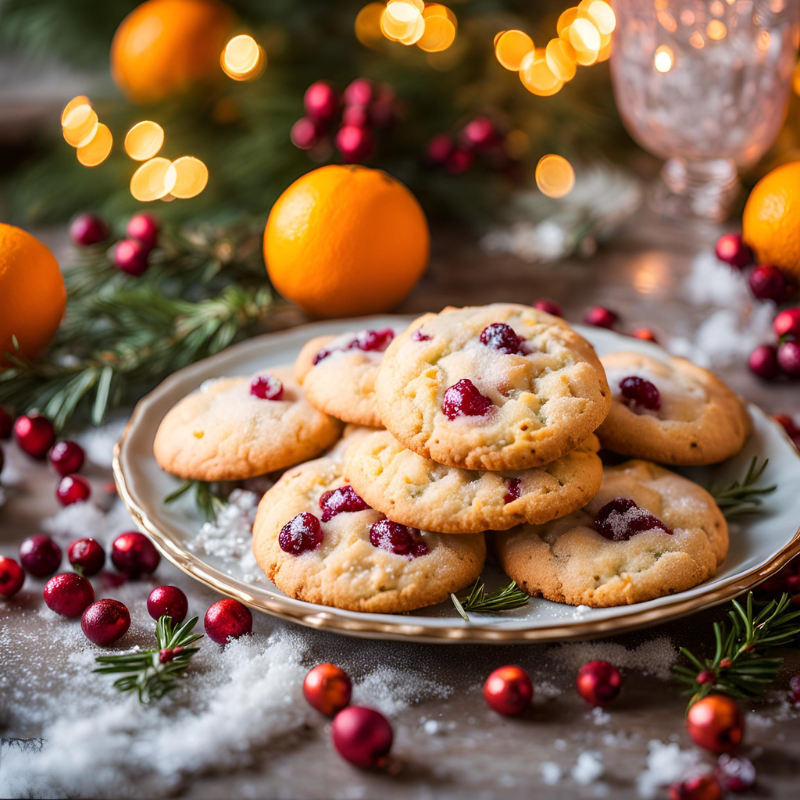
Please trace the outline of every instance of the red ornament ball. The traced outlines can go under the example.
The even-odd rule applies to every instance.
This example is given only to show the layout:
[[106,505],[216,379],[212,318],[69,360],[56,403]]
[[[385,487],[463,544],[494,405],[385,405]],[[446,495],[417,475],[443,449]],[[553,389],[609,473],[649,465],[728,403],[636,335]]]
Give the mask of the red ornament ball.
[[784,374],[791,378],[800,378],[800,341],[786,341],[779,345],[777,352],[777,360],[780,367]]
[[498,668],[492,672],[485,682],[483,692],[484,698],[488,705],[496,712],[503,715],[510,716],[519,714],[526,709],[533,699],[534,689],[529,675],[521,667],[509,665]]
[[374,140],[369,130],[353,125],[344,125],[336,134],[335,143],[345,163],[359,163],[365,159],[372,153],[374,146]]
[[24,582],[25,577],[24,572],[20,566],[14,559],[2,556],[0,556],[0,597],[7,599],[15,595],[21,588]]
[[129,220],[126,230],[128,237],[139,242],[148,250],[152,249],[157,245],[160,226],[159,221],[152,215],[145,213],[138,213]]
[[29,455],[35,458],[43,458],[55,442],[56,436],[54,427],[50,420],[39,414],[33,413],[18,417],[14,424],[14,431],[17,442],[20,448]]
[[65,476],[78,472],[83,466],[85,459],[85,454],[83,448],[75,442],[69,441],[62,441],[55,444],[50,453],[49,458],[52,465],[60,475]]
[[0,439],[9,439],[13,428],[13,420],[10,414],[0,406]]
[[75,573],[62,573],[49,579],[44,588],[43,595],[46,605],[57,614],[71,618],[80,616],[84,611],[94,600],[94,590],[88,579]]
[[744,719],[735,701],[724,695],[715,694],[698,701],[690,709],[687,715],[686,722],[688,733],[696,745],[714,753],[732,752],[741,742],[744,735]]
[[749,791],[756,784],[756,771],[752,762],[745,758],[734,757],[724,753],[719,758],[715,774],[716,778],[723,789],[735,793],[741,793]]
[[606,661],[592,661],[582,666],[578,672],[576,683],[577,691],[586,702],[595,706],[603,706],[613,701],[619,694],[621,687],[621,676],[617,668],[612,664]]
[[293,124],[290,133],[290,138],[293,144],[299,149],[308,150],[314,147],[320,140],[322,133],[316,124],[309,117],[302,117]]
[[669,797],[673,800],[722,800],[723,793],[719,783],[713,775],[699,775],[672,785],[669,789]]
[[324,125],[332,122],[339,109],[339,97],[337,92],[331,84],[325,81],[317,81],[307,88],[304,97],[304,106],[308,117],[316,123]]
[[170,616],[174,625],[178,625],[184,621],[188,612],[188,601],[184,592],[176,586],[166,585],[155,588],[150,594],[147,601],[148,612],[153,619],[157,620],[162,616]]
[[331,728],[332,741],[336,749],[344,759],[357,766],[364,768],[372,768],[384,766],[393,741],[393,733],[391,725],[381,713],[373,709],[357,706],[351,706],[339,712],[334,719]]
[[81,502],[87,501],[91,495],[91,488],[89,482],[82,475],[67,475],[60,480],[56,490],[56,497],[61,505],[66,506]]
[[654,343],[658,342],[657,338],[654,332],[647,328],[642,327],[634,330],[631,335],[636,338]]
[[59,546],[48,536],[44,534],[36,534],[22,541],[19,552],[20,562],[23,568],[34,577],[43,578],[52,575],[59,567],[62,557],[62,552]]
[[743,243],[741,235],[737,234],[728,234],[719,238],[716,244],[715,251],[717,258],[722,261],[737,269],[741,269],[751,263],[753,259],[752,251]]
[[319,712],[328,716],[333,716],[349,705],[352,692],[352,684],[348,675],[341,668],[329,663],[323,663],[310,670],[304,679],[303,690],[305,698],[309,704]]
[[776,317],[773,323],[773,327],[775,332],[778,337],[791,336],[800,339],[800,308],[794,308],[782,311]]
[[125,239],[118,243],[114,251],[114,263],[119,270],[131,276],[139,276],[146,272],[149,266],[148,259],[148,248],[136,239]]
[[154,545],[144,534],[134,531],[121,534],[115,539],[112,545],[111,559],[116,569],[129,577],[134,578],[151,574],[156,570],[160,561],[160,556]]
[[252,632],[252,615],[249,609],[240,602],[233,599],[223,599],[210,606],[206,613],[204,620],[205,633],[215,642],[223,645],[230,639],[235,639]]
[[68,560],[75,570],[86,576],[96,575],[103,567],[105,563],[105,551],[97,541],[91,538],[82,538],[72,542],[68,549]]
[[585,324],[608,329],[613,329],[619,319],[616,313],[602,306],[595,306],[586,313],[583,320]]
[[533,307],[539,310],[557,317],[563,318],[564,315],[562,307],[553,301],[545,298],[541,298],[533,303]]
[[81,627],[85,636],[96,645],[103,647],[110,645],[121,639],[128,630],[131,622],[130,614],[126,606],[118,600],[110,599],[103,599],[90,604],[83,613],[81,621]]
[[75,218],[70,226],[70,236],[73,243],[77,246],[90,246],[107,240],[110,235],[109,227],[103,219],[97,216],[89,214],[82,214]]
[[750,274],[748,278],[748,284],[754,296],[759,299],[779,302],[783,296],[786,289],[786,279],[782,271],[778,268],[771,265],[759,265]]
[[777,349],[771,345],[762,345],[755,348],[750,355],[748,359],[748,364],[751,371],[757,376],[765,380],[772,380],[779,374],[779,367],[777,357]]

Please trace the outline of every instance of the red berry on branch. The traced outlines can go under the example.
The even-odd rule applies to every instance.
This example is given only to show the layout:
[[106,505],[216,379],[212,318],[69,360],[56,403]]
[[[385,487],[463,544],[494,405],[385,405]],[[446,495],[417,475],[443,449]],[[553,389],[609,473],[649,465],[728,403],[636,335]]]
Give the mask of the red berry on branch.
[[533,685],[529,676],[520,666],[508,665],[494,670],[487,679],[484,685],[483,694],[486,703],[496,712],[502,715],[509,716],[518,715],[528,707],[532,701],[534,693]]
[[457,175],[464,174],[472,168],[474,161],[474,156],[470,151],[460,147],[454,147],[444,162],[444,167],[446,171],[453,175]]
[[669,794],[670,800],[722,800],[723,796],[722,790],[716,778],[712,775],[698,775],[681,782],[673,784],[669,788]]
[[121,639],[129,629],[131,621],[130,614],[126,606],[118,600],[112,599],[102,599],[88,606],[83,613],[81,621],[81,627],[84,634],[90,641],[99,646],[103,647],[111,645]]
[[342,114],[342,125],[351,125],[362,128],[368,127],[372,124],[368,107],[359,105],[346,106]]
[[148,259],[148,250],[145,245],[138,241],[133,239],[125,239],[118,243],[114,251],[114,263],[119,270],[131,276],[139,276],[146,272],[149,266]]
[[585,324],[608,329],[613,329],[619,319],[616,313],[602,306],[595,306],[586,313],[583,320]]
[[0,439],[9,439],[13,428],[13,420],[10,414],[0,406]]
[[724,695],[715,694],[698,701],[689,710],[686,719],[688,733],[696,745],[714,753],[731,752],[737,748],[744,736],[744,720],[740,710],[734,700]]
[[240,602],[233,599],[223,599],[210,606],[206,613],[204,620],[205,630],[210,639],[219,644],[223,645],[230,639],[236,639],[252,632],[252,615],[249,609]]
[[352,692],[352,684],[348,675],[341,668],[329,663],[324,663],[315,667],[308,672],[304,680],[303,687],[304,696],[308,703],[319,712],[328,716],[333,716],[349,705]]
[[180,625],[185,619],[188,612],[188,601],[184,592],[176,586],[166,585],[155,588],[150,594],[147,601],[147,608],[149,615],[157,621],[161,616],[170,616],[174,625]]
[[753,259],[752,251],[743,243],[741,235],[737,234],[728,234],[719,238],[716,244],[715,250],[717,258],[722,261],[737,269],[741,269],[751,263]]
[[786,280],[784,274],[779,268],[769,265],[759,265],[750,274],[748,278],[748,284],[754,296],[759,299],[766,300],[780,301],[784,294],[786,289]]
[[312,120],[307,117],[302,117],[293,124],[290,133],[290,138],[292,142],[298,149],[309,150],[315,146],[320,140],[323,134],[316,124]]
[[118,571],[132,578],[137,578],[143,575],[149,575],[155,571],[160,561],[160,555],[150,540],[140,532],[133,531],[121,534],[113,541],[111,557],[112,562]]
[[82,214],[75,218],[70,226],[70,236],[73,243],[77,246],[90,246],[104,241],[108,239],[110,235],[110,231],[108,226],[103,219],[97,216],[88,214]]
[[16,594],[21,588],[25,580],[24,572],[20,566],[14,559],[2,556],[0,556],[0,597],[7,599]]
[[275,401],[279,401],[283,398],[284,390],[282,382],[272,374],[265,373],[256,377],[251,381],[250,388],[250,394],[260,399]]
[[345,163],[359,163],[368,157],[372,152],[374,145],[372,134],[367,129],[351,125],[345,125],[336,134],[335,143]]
[[762,345],[755,348],[749,356],[748,363],[750,370],[759,377],[765,380],[772,380],[779,374],[779,367],[777,357],[777,349],[771,345]]
[[612,664],[606,661],[592,661],[582,666],[578,672],[576,683],[577,691],[586,702],[594,706],[603,706],[613,701],[619,695],[622,680],[618,669]]
[[426,162],[432,166],[439,166],[444,164],[452,153],[454,145],[451,137],[447,134],[439,134],[432,139],[428,144],[426,151]]
[[469,122],[462,131],[462,140],[467,147],[479,149],[487,149],[496,145],[499,140],[499,134],[493,123],[488,117],[480,116]]
[[748,759],[739,757],[733,757],[728,754],[724,754],[719,757],[715,775],[723,790],[735,793],[741,793],[749,791],[756,784],[756,769]]
[[539,310],[552,315],[563,318],[564,315],[562,307],[553,301],[543,298],[533,302],[533,307]]
[[469,379],[464,378],[448,388],[444,394],[442,408],[443,412],[448,419],[453,420],[460,416],[484,416],[489,413],[493,406],[491,399],[483,395]]
[[62,573],[49,579],[44,588],[43,595],[46,605],[57,614],[71,618],[80,616],[84,611],[94,600],[94,590],[88,579],[75,573]]
[[326,81],[318,81],[309,86],[304,95],[304,105],[307,117],[319,124],[324,125],[332,121],[339,109],[339,97],[334,87]]
[[23,451],[35,458],[43,458],[56,440],[55,428],[48,418],[36,413],[32,413],[28,415],[24,415],[17,418],[14,424],[14,431],[17,443]]
[[62,552],[59,546],[48,536],[44,534],[36,534],[24,540],[19,549],[20,562],[25,570],[34,577],[43,578],[53,574],[59,567],[62,557]]
[[60,480],[56,490],[56,497],[60,504],[64,506],[68,506],[77,503],[87,501],[91,495],[91,488],[89,482],[82,475],[67,475]]
[[647,328],[638,328],[633,331],[631,335],[636,338],[646,341],[657,343],[658,339],[653,331]]
[[363,78],[357,78],[350,83],[346,88],[344,92],[344,102],[349,106],[368,106],[373,100],[376,94],[376,90],[373,84],[369,79]]
[[60,475],[65,476],[78,472],[82,467],[85,460],[85,456],[83,448],[75,442],[69,441],[63,441],[55,444],[50,453],[49,459],[53,466]]
[[68,551],[68,559],[73,568],[80,571],[84,576],[91,576],[99,573],[105,563],[105,552],[101,545],[95,540],[91,538],[82,538],[72,542],[69,546]]
[[800,378],[800,340],[796,341],[792,340],[781,343],[777,351],[777,361],[782,371],[790,378]]
[[130,239],[140,242],[148,251],[157,246],[160,228],[160,224],[157,218],[150,214],[142,212],[134,215],[129,221],[126,230],[127,235]]
[[698,674],[696,678],[696,682],[701,685],[709,684],[713,684],[716,680],[716,675],[713,671],[709,670],[704,670]]
[[336,749],[342,757],[354,765],[364,768],[372,768],[384,766],[393,741],[393,733],[390,723],[381,713],[372,709],[358,706],[351,706],[339,712],[334,719],[331,728],[332,741]]
[[780,312],[776,317],[773,323],[774,330],[778,337],[791,336],[800,339],[800,308],[793,308]]

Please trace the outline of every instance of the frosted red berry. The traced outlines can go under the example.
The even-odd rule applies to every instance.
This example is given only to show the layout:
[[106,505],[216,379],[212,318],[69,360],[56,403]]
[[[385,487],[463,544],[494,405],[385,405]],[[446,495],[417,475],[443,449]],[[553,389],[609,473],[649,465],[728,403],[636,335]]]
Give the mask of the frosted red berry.
[[511,665],[498,668],[491,673],[484,684],[483,695],[486,702],[495,712],[508,716],[518,715],[528,707],[533,699],[534,691],[533,685],[527,672],[520,667]]
[[743,243],[741,235],[737,234],[726,234],[719,238],[716,244],[715,251],[717,258],[722,261],[737,269],[741,269],[753,262],[753,255],[751,250]]
[[233,599],[223,599],[210,606],[206,613],[204,620],[205,630],[210,639],[219,644],[224,644],[231,639],[235,639],[252,632],[252,615],[249,609],[240,602]]
[[480,339],[481,343],[486,346],[507,354],[520,354],[525,352],[525,341],[515,333],[512,327],[504,323],[493,323],[488,326],[481,332]]
[[713,671],[709,670],[702,670],[696,677],[696,682],[701,685],[712,684],[716,681],[717,676]]
[[86,576],[98,574],[105,564],[105,552],[102,546],[95,540],[91,538],[82,538],[72,542],[68,549],[68,560],[75,570]]
[[786,290],[786,278],[780,269],[771,265],[759,265],[751,272],[748,278],[748,284],[753,295],[759,299],[780,302]]
[[164,648],[159,651],[159,660],[161,664],[166,664],[174,660],[174,658],[186,649],[182,646],[177,646],[173,648]]
[[149,266],[148,259],[148,248],[139,241],[134,239],[125,239],[118,243],[114,251],[114,263],[119,270],[131,276],[139,276],[146,272]]
[[796,338],[800,338],[800,308],[794,308],[782,311],[776,317],[773,323],[773,327],[778,337],[791,336]]
[[480,393],[471,380],[465,378],[460,380],[455,384],[449,387],[444,393],[442,409],[448,419],[453,420],[460,416],[485,416],[493,407],[492,401]]
[[138,213],[131,217],[126,228],[126,232],[128,237],[139,242],[148,250],[152,249],[157,246],[160,227],[159,221],[152,215],[145,213]]
[[723,790],[729,791],[733,793],[741,793],[749,791],[756,784],[756,770],[751,761],[742,757],[735,757],[726,753],[719,757],[715,775]]
[[279,534],[279,546],[284,552],[294,555],[299,555],[319,547],[323,538],[323,533],[320,526],[320,520],[314,515],[308,512],[302,512],[284,525]]
[[75,442],[69,441],[62,441],[55,444],[50,453],[49,458],[52,465],[60,475],[65,476],[79,471],[83,466],[85,459],[85,454],[83,448]]
[[77,246],[90,246],[107,240],[111,234],[108,226],[103,219],[97,216],[89,214],[81,214],[73,220],[70,226],[70,237],[73,243]]
[[669,788],[669,794],[670,800],[722,800],[723,792],[715,776],[706,774],[695,776],[673,784]]
[[750,355],[748,359],[748,364],[751,371],[760,378],[767,380],[774,379],[778,374],[780,369],[778,364],[777,355],[777,349],[771,345],[762,345],[755,348]]
[[20,562],[25,571],[35,577],[43,578],[53,574],[58,568],[61,562],[62,556],[61,548],[48,536],[44,534],[36,534],[24,540],[19,549]]
[[344,512],[354,512],[368,510],[370,507],[355,491],[351,485],[344,485],[344,486],[324,492],[319,501],[319,505],[322,512],[322,522],[327,522],[335,516]]
[[0,597],[7,599],[15,595],[21,588],[24,582],[25,576],[23,570],[17,562],[11,558],[0,556]]
[[149,575],[155,571],[160,561],[160,556],[154,545],[144,534],[134,531],[121,534],[115,539],[112,545],[111,560],[117,570],[131,578],[137,578],[143,575]]
[[355,347],[365,352],[376,351],[381,352],[385,351],[393,339],[395,334],[393,329],[388,328],[382,329],[369,329],[359,332],[350,347]]
[[455,175],[463,174],[467,172],[472,168],[474,161],[474,155],[468,150],[462,147],[454,147],[446,159],[444,163],[445,170],[449,173]]
[[584,323],[597,327],[609,329],[613,329],[618,321],[618,315],[614,312],[602,306],[595,306],[588,311],[584,317]]
[[564,314],[561,306],[553,301],[545,298],[541,298],[533,303],[533,307],[536,309],[552,315],[563,318]]
[[54,427],[50,420],[39,414],[33,413],[18,417],[14,424],[14,431],[16,440],[20,448],[29,455],[35,458],[43,458],[55,442],[56,436]]
[[613,701],[618,695],[621,689],[622,680],[618,669],[608,661],[593,661],[584,665],[579,669],[576,681],[576,688],[581,697],[588,703],[595,706],[603,706]]
[[184,592],[176,586],[167,585],[154,588],[147,599],[147,609],[150,616],[157,620],[162,616],[170,616],[174,625],[178,625],[184,621],[188,612],[188,601]]
[[393,742],[393,733],[390,723],[381,713],[375,710],[358,706],[349,706],[336,715],[331,726],[331,735],[334,746],[339,754],[350,763],[363,768],[376,768],[385,764]]
[[43,595],[46,604],[53,612],[66,617],[73,618],[81,615],[84,611],[94,600],[94,590],[88,579],[75,573],[62,573],[49,579],[44,588]]
[[265,373],[254,378],[250,385],[250,394],[260,399],[275,401],[282,400],[284,393],[284,388],[282,382],[277,378],[271,374]]
[[653,411],[658,411],[661,407],[661,398],[660,393],[656,386],[650,381],[638,376],[629,376],[620,380],[619,387],[622,397],[629,401],[629,405]]
[[352,125],[358,127],[368,127],[371,123],[369,109],[365,106],[355,105],[348,106],[343,110],[341,120],[343,125]]
[[339,108],[339,94],[332,85],[325,81],[318,81],[310,85],[304,94],[304,105],[307,116],[316,123],[327,124],[336,116]]
[[9,439],[13,429],[13,420],[10,414],[0,406],[0,439]]
[[82,475],[67,475],[59,481],[56,491],[56,495],[57,499],[61,505],[66,506],[81,502],[87,501],[91,495],[91,487],[88,481]]
[[511,503],[520,497],[521,493],[521,479],[517,478],[506,479],[507,489],[504,499],[505,504]]
[[777,352],[777,360],[780,367],[784,374],[791,378],[800,378],[800,341],[793,340],[784,342],[779,345]]
[[594,523],[594,528],[599,534],[612,541],[626,541],[638,534],[657,529],[669,534],[674,532],[660,520],[645,510],[638,507],[636,503],[628,498],[618,497],[607,503],[597,512]]
[[420,531],[384,518],[372,524],[370,528],[370,541],[373,546],[401,556],[416,557],[426,555],[429,550],[425,542],[417,537]]
[[121,639],[129,629],[131,621],[130,614],[126,606],[118,600],[112,599],[101,599],[88,606],[83,613],[81,621],[81,627],[84,634],[90,641],[99,646],[103,647],[111,645]]
[[309,671],[304,679],[303,688],[304,697],[311,706],[321,713],[331,717],[349,705],[352,692],[352,684],[348,675],[341,668],[329,663],[324,663],[318,665]]

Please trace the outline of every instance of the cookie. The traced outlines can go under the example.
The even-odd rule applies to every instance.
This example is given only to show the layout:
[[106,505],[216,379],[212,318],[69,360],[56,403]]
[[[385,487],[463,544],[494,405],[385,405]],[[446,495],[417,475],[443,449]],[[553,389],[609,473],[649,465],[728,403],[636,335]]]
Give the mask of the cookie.
[[599,490],[602,478],[602,463],[597,454],[599,442],[593,434],[574,451],[543,467],[517,472],[478,472],[442,465],[406,449],[386,430],[358,438],[346,449],[344,472],[346,480],[367,503],[402,524],[450,534],[474,533],[489,530],[505,530],[526,522],[541,524],[570,513],[586,505]]
[[154,453],[159,466],[167,472],[182,478],[206,481],[239,480],[282,469],[317,455],[334,443],[342,432],[342,423],[312,407],[306,400],[289,367],[277,367],[252,377],[230,377],[207,381],[197,390],[182,400],[167,413],[157,432],[154,444]]
[[472,584],[480,575],[485,559],[484,535],[450,536],[411,529],[389,520],[366,504],[343,479],[341,461],[322,458],[288,470],[261,501],[254,526],[253,552],[261,568],[279,589],[291,597],[313,603],[351,610],[385,613],[408,611],[446,601],[450,594]]
[[699,485],[650,462],[635,460],[604,470],[603,483],[597,496],[582,510],[541,526],[526,525],[496,535],[496,550],[503,569],[527,593],[561,603],[606,607],[640,602],[684,591],[712,577],[728,552],[728,527],[713,498]]
[[599,426],[607,414],[612,400],[602,366],[591,345],[560,319],[528,306],[509,304],[494,304],[482,307],[453,308],[420,317],[388,347],[379,371],[377,383],[378,410],[385,427],[408,449],[442,464],[473,470],[521,470],[548,464],[576,448]]
[[295,376],[301,385],[309,402],[320,410],[346,422],[373,427],[382,427],[375,396],[375,383],[383,354],[395,335],[393,328],[375,330],[367,329],[335,336],[320,336],[309,341],[302,349],[295,365]]
[[324,457],[342,461],[348,448],[356,442],[377,432],[379,429],[372,427],[364,426],[348,423],[345,426],[340,439],[330,448],[324,453]]
[[750,432],[750,420],[742,400],[712,373],[682,358],[668,357],[664,361],[632,352],[612,353],[602,359],[613,397],[612,408],[607,418],[597,432],[604,447],[622,455],[643,458],[671,465],[707,465],[723,461],[739,452]]

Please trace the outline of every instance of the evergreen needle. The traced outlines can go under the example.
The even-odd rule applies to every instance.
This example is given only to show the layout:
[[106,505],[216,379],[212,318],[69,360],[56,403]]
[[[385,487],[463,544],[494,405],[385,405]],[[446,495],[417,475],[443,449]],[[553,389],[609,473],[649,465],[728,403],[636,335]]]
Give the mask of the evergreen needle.
[[213,522],[221,511],[229,502],[214,491],[217,484],[189,479],[177,489],[165,497],[163,503],[170,504],[185,494],[190,490],[194,488],[196,505],[207,521]]
[[517,608],[526,605],[529,600],[529,596],[519,589],[514,581],[504,588],[489,594],[485,594],[485,584],[478,578],[471,588],[470,592],[464,598],[459,598],[452,592],[450,596],[457,611],[465,621],[470,622],[467,611],[503,611]]
[[761,488],[756,485],[761,478],[769,462],[768,458],[758,465],[758,456],[753,456],[745,476],[741,481],[737,480],[726,487],[720,487],[712,484],[708,488],[708,492],[712,495],[725,516],[729,517],[742,513],[753,513],[759,511],[762,504],[762,497],[773,492],[777,489],[777,484]]

